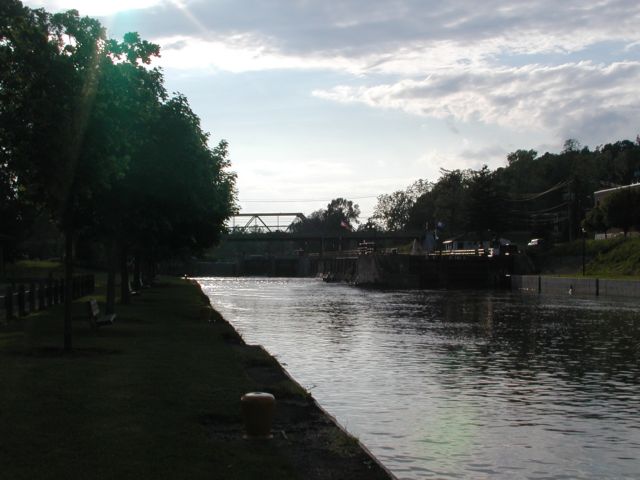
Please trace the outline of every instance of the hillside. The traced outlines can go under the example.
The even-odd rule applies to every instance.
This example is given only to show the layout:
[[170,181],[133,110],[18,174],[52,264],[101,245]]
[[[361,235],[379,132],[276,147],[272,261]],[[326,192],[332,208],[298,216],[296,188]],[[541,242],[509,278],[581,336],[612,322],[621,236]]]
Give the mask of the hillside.
[[[640,277],[640,237],[617,237],[612,239],[602,240],[586,240],[585,245],[585,268],[587,276],[610,277],[627,277],[631,276]],[[582,240],[560,244],[543,253],[531,255],[535,262],[542,273],[553,274],[582,274]]]

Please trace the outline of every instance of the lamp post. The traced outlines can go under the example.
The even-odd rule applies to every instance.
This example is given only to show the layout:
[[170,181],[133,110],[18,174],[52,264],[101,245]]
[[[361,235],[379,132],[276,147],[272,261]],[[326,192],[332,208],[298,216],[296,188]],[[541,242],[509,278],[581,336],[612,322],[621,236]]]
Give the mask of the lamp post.
[[586,236],[586,231],[584,227],[583,226],[581,230],[582,232],[582,275],[585,276],[585,256]]

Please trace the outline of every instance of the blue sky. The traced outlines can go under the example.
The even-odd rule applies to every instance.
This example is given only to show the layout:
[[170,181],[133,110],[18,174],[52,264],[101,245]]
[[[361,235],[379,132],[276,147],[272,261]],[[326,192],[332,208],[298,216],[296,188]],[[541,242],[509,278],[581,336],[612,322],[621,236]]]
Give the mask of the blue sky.
[[75,8],[83,14],[99,17],[113,38],[133,30],[162,47],[162,56],[156,63],[164,69],[167,90],[184,92],[214,142],[223,138],[229,141],[233,169],[237,172],[240,204],[243,212],[314,211],[338,196],[353,199],[361,206],[363,220],[372,213],[377,195],[404,188],[419,178],[436,181],[441,168],[480,168],[484,163],[493,168],[504,165],[507,153],[519,148],[558,152],[568,137],[592,148],[610,141],[635,138],[640,131],[640,2],[625,0],[540,0],[533,2],[502,0],[439,2],[428,0],[357,0],[326,2],[318,0],[28,0],[24,4],[53,11]]

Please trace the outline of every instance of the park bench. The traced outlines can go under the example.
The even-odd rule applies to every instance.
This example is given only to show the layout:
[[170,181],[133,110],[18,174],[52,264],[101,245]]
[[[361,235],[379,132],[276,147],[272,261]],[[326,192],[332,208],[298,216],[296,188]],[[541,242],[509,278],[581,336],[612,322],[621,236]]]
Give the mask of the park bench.
[[88,301],[89,311],[89,320],[92,328],[96,328],[103,325],[109,325],[113,324],[115,320],[116,314],[101,314],[98,304],[96,300],[92,298]]

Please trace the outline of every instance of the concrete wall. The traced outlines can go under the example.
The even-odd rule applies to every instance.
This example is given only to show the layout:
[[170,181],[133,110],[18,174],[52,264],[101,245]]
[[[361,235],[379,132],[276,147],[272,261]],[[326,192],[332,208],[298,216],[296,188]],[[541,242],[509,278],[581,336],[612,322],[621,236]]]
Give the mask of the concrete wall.
[[630,297],[640,299],[640,281],[612,280],[601,279],[599,287],[600,295],[607,296],[617,296]]
[[511,275],[511,289],[514,291],[519,291],[546,294],[568,294],[571,288],[573,294],[577,295],[588,296],[619,297],[640,299],[640,281],[634,280],[613,280],[573,277],[575,278],[528,275]]

